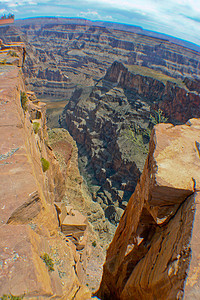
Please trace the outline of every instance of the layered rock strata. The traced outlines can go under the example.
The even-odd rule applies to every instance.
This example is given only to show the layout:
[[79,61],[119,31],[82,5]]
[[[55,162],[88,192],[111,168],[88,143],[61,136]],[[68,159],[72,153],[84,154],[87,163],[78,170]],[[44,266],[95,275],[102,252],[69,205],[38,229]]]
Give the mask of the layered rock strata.
[[184,125],[174,126],[170,124],[161,124],[156,126],[152,133],[148,155],[142,175],[121,219],[113,240],[108,250],[102,281],[98,294],[101,299],[181,299],[199,299],[200,295],[199,284],[199,210],[200,188],[199,184],[200,180],[199,172],[200,164],[200,119],[192,119]]
[[[0,186],[0,196],[1,200],[0,215],[0,296],[9,297],[13,295],[30,299],[47,299],[51,298],[62,299],[90,299],[91,293],[82,283],[82,276],[77,276],[78,264],[83,265],[75,246],[65,235],[60,232],[58,220],[54,202],[60,202],[65,194],[65,181],[54,154],[48,144],[46,128],[45,105],[37,100],[32,92],[25,93],[24,83],[21,74],[21,68],[6,62],[0,65],[0,103],[1,107],[0,118],[0,143],[1,147],[0,162]],[[20,65],[22,50],[18,47],[15,54],[16,65]],[[5,50],[0,55],[5,55]]]
[[[68,129],[70,133],[74,136],[78,145],[80,158],[79,163],[81,172],[89,186],[94,201],[99,203],[104,210],[106,216],[113,224],[117,223],[130,196],[133,191],[140,173],[140,171],[134,161],[134,157],[142,170],[146,148],[144,147],[144,153],[140,150],[141,156],[138,155],[139,145],[132,143],[128,143],[124,131],[128,128],[129,122],[125,120],[127,112],[134,113],[122,89],[118,88],[114,88],[106,91],[96,88],[91,91],[78,90],[74,93],[72,98],[69,103],[64,109],[62,125]],[[129,154],[130,144],[133,146]]]
[[128,65],[134,65],[147,67],[176,78],[184,79],[186,77],[193,79],[200,79],[199,52],[171,43],[167,40],[146,36],[141,34],[97,26],[90,24],[56,24],[56,21],[46,19],[42,21],[39,19],[33,21],[31,25],[31,20],[23,21],[21,26],[0,28],[0,37],[8,41],[25,41],[28,51],[26,63],[24,69],[30,89],[36,91],[39,95],[44,95],[69,98],[77,85],[86,86],[91,86],[104,75],[108,67],[116,60]]
[[156,109],[161,108],[170,121],[177,122],[185,122],[192,117],[200,117],[199,103],[200,105],[199,80],[191,80],[187,78],[183,81],[174,79],[170,76],[166,76],[152,70],[151,71],[141,67],[141,69],[129,66],[127,68],[122,64],[118,62],[114,62],[105,75],[104,79],[115,84],[116,84],[124,89],[131,90],[134,98],[137,97],[146,102]]

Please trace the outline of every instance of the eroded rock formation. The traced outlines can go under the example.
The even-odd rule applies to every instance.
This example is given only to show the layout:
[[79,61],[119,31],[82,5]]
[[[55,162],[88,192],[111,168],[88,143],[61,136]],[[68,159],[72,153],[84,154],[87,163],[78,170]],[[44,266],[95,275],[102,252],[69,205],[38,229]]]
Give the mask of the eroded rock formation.
[[170,124],[161,124],[156,126],[152,133],[148,155],[142,175],[121,219],[113,240],[108,250],[102,281],[98,294],[101,299],[122,299],[126,300],[141,299],[199,299],[200,295],[199,284],[199,272],[200,268],[199,257],[199,187],[200,177],[199,173],[200,163],[200,119],[192,119],[184,125],[174,126]]
[[[0,296],[7,295],[24,296],[24,299],[48,299],[53,297],[57,299],[90,299],[91,295],[87,287],[83,285],[83,275],[81,270],[84,270],[86,261],[83,256],[81,261],[81,253],[76,251],[80,244],[74,245],[65,235],[60,232],[58,220],[54,202],[60,202],[65,194],[65,181],[51,148],[48,144],[45,113],[45,104],[40,102],[32,92],[25,93],[24,83],[22,78],[20,64],[22,52],[19,45],[15,49],[14,60],[18,63],[12,64],[12,55],[9,48],[0,53],[0,59],[7,55],[7,61],[0,66],[0,146],[1,150],[0,157],[0,196],[1,200],[0,215]],[[86,248],[83,243],[79,252]],[[85,236],[83,232],[78,235]],[[85,224],[84,232],[88,224]],[[50,264],[52,259],[54,265]]]
[[140,31],[131,32],[103,27],[95,26],[90,22],[83,24],[72,24],[63,24],[64,20],[59,21],[55,19],[32,19],[19,22],[17,27],[8,27],[0,29],[0,37],[8,41],[24,41],[27,45],[28,52],[25,69],[26,79],[29,89],[36,91],[39,95],[60,96],[69,98],[77,85],[84,87],[87,86],[92,86],[103,76],[110,65],[116,60],[128,65],[134,65],[147,67],[176,78],[184,79],[186,77],[193,79],[199,79],[200,75],[199,52],[192,50],[170,42],[166,39],[155,38],[140,34]]
[[[142,67],[136,69],[131,67],[127,68],[120,62],[114,62],[107,71],[105,76],[92,88],[82,89],[76,89],[64,110],[62,120],[62,126],[67,128],[79,145],[80,165],[83,165],[82,170],[85,177],[95,186],[92,192],[94,201],[100,203],[104,210],[106,216],[114,224],[118,223],[121,212],[117,207],[124,209],[129,198],[134,190],[144,165],[146,157],[150,131],[152,126],[151,117],[161,108],[168,120],[174,123],[186,122],[188,118],[200,116],[200,96],[198,91],[193,90],[192,86],[188,89],[190,82],[186,80],[188,88],[184,82],[162,74],[153,70],[148,70]],[[197,84],[193,85],[196,89]]]
[[200,101],[199,86],[199,81],[190,80],[186,77],[184,81],[177,80],[159,73],[141,68],[141,71],[137,70],[130,66],[127,68],[120,63],[114,62],[107,72],[104,78],[110,82],[114,83],[126,89],[131,90],[134,96],[136,95],[155,109],[159,107],[163,110],[170,121],[177,122],[185,122],[192,117],[200,117],[199,105]]

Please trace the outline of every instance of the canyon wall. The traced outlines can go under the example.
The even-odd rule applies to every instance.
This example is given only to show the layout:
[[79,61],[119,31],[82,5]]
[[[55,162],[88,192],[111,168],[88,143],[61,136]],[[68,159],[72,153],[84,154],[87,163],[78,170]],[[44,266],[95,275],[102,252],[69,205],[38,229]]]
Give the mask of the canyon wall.
[[[136,186],[137,182],[143,169],[148,150],[149,135],[153,126],[152,117],[158,117],[159,109],[167,121],[179,124],[186,121],[190,118],[200,116],[200,96],[198,92],[198,84],[194,84],[196,81],[184,81],[165,75],[153,70],[147,70],[143,67],[134,69],[130,65],[127,69],[121,62],[114,62],[107,71],[105,76],[92,87],[85,88],[77,88],[70,99],[64,110],[61,121],[62,126],[67,128],[77,142],[79,147],[80,164],[82,172],[87,181],[92,185],[91,190],[94,201],[98,202],[104,210],[107,218],[114,224],[118,223],[120,216]],[[156,123],[162,122],[157,118]]]
[[142,175],[121,219],[112,242],[107,252],[106,262],[104,268],[102,282],[98,294],[101,299],[181,299],[199,299],[200,295],[199,284],[199,272],[200,268],[199,257],[199,193],[200,143],[200,123],[199,119],[191,119],[184,125],[160,124],[155,127],[152,133],[148,155]]
[[20,24],[15,27],[5,27],[0,29],[0,37],[8,41],[22,41],[26,43],[27,47],[27,56],[24,71],[26,75],[26,82],[31,90],[33,90],[40,96],[49,96],[69,98],[77,85],[82,87],[89,86],[93,86],[105,73],[109,66],[116,60],[123,63],[123,64],[141,66],[156,70],[175,78],[179,78],[183,79],[187,77],[200,80],[200,53],[196,51],[175,44],[163,39],[149,37],[141,34],[92,25],[93,24],[61,24],[56,24],[53,19],[45,24],[45,20],[34,20],[25,20]]
[[[0,159],[0,196],[1,200],[0,215],[0,296],[4,297],[19,296],[19,299],[48,299],[52,298],[61,299],[90,299],[91,294],[84,284],[84,276],[86,265],[87,248],[86,243],[87,223],[84,217],[78,214],[78,223],[72,217],[78,213],[74,210],[71,216],[61,199],[65,196],[65,179],[60,170],[59,165],[51,148],[48,144],[48,140],[46,128],[45,104],[40,102],[31,91],[26,93],[21,70],[22,54],[24,45],[11,44],[7,50],[0,51],[0,104],[1,108],[0,115],[0,145],[1,150]],[[76,244],[70,240],[69,235],[76,237]],[[72,223],[66,220],[67,216],[73,219]],[[56,210],[54,204],[61,209]],[[70,225],[72,229],[68,233]],[[61,214],[59,219],[57,213]],[[75,231],[80,227],[79,232]]]
[[141,73],[145,73],[146,69],[137,70],[137,72],[130,66],[127,68],[122,64],[118,62],[114,62],[108,70],[104,78],[106,80],[116,84],[124,89],[131,90],[134,95],[146,102],[150,102],[151,106],[156,109],[161,108],[170,121],[175,122],[185,122],[192,117],[200,117],[199,103],[200,105],[199,81],[197,80],[192,81],[187,78],[184,81],[180,80],[176,80],[172,78],[153,71],[150,71],[145,75]]

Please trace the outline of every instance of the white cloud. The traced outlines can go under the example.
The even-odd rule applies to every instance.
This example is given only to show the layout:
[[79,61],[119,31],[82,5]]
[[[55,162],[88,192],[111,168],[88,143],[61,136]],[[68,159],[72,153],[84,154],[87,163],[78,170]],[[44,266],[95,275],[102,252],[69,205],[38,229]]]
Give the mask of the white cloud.
[[10,3],[6,6],[11,7],[15,7],[19,5],[16,3]]
[[99,18],[99,14],[95,11],[87,10],[89,11],[84,12],[80,12],[80,15],[84,16],[82,15],[87,16],[98,16]]
[[0,14],[3,14],[7,11],[5,9],[0,9]]
[[78,15],[78,17],[84,18],[88,18],[92,20],[101,19],[101,17],[98,13],[98,12],[90,10],[86,11],[81,11]]

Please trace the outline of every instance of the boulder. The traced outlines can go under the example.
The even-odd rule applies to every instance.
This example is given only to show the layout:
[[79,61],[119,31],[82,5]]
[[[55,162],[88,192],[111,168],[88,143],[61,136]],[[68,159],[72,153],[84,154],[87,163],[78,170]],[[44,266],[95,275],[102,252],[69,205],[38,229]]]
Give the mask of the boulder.
[[142,175],[121,219],[112,242],[108,250],[101,285],[97,295],[102,299],[121,299],[125,300],[142,299],[199,299],[200,295],[199,285],[200,281],[199,271],[200,267],[198,248],[199,244],[199,208],[200,190],[199,186],[200,176],[199,136],[200,124],[200,119],[192,119],[184,125],[174,126],[170,124],[160,124],[155,127],[151,137],[149,152]]

